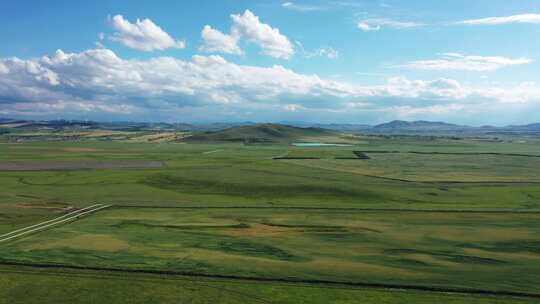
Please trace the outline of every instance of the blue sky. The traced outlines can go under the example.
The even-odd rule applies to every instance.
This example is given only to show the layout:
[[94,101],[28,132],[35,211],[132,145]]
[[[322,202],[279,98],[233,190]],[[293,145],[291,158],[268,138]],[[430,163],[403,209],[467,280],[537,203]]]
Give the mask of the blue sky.
[[76,1],[28,1],[20,0],[2,4],[0,17],[0,116],[39,119],[65,118],[72,119],[206,122],[211,121],[296,121],[351,123],[377,123],[393,119],[443,120],[456,123],[505,125],[540,121],[540,1],[391,1],[239,1]]

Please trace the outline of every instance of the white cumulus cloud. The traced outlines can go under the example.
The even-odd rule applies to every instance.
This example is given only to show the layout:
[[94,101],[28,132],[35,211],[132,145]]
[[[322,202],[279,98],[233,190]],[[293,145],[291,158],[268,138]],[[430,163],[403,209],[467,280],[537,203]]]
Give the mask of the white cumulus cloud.
[[279,29],[274,28],[267,24],[261,22],[258,16],[254,15],[251,11],[247,10],[242,14],[235,14],[231,15],[233,23],[231,33],[242,37],[262,48],[263,53],[269,56],[277,58],[289,59],[294,53],[294,49],[293,45],[287,37],[280,33]]
[[299,110],[304,108],[303,106],[296,104],[288,104],[283,107],[283,109],[286,111],[291,112],[295,112]]
[[203,42],[199,49],[206,52],[215,52],[231,54],[244,54],[239,45],[240,40],[244,40],[256,44],[262,49],[262,53],[275,58],[288,59],[292,57],[295,53],[294,46],[286,36],[280,33],[279,29],[274,28],[267,24],[261,22],[258,16],[254,15],[251,11],[247,10],[242,14],[233,14],[230,16],[232,20],[232,24],[229,35],[224,33],[207,25],[203,29],[201,33]]
[[412,80],[402,77],[390,77],[385,85],[379,86],[377,87],[375,95],[418,99],[422,100],[429,99],[440,99],[459,100],[465,98],[470,94],[470,89],[463,87],[457,80],[443,78],[432,80]]
[[303,54],[305,58],[324,57],[328,58],[329,59],[335,59],[339,57],[339,51],[331,47],[321,47],[317,49],[310,51],[306,50],[303,45],[300,41],[295,41],[300,50]]
[[5,64],[0,63],[0,74],[5,74],[9,73],[9,70]]
[[399,106],[393,107],[389,110],[394,112],[401,118],[406,118],[413,117],[417,115],[423,116],[436,114],[437,115],[446,114],[461,111],[465,109],[465,106],[460,104],[449,104],[445,105],[436,105],[424,107],[404,106]]
[[243,52],[238,45],[238,41],[239,37],[225,34],[215,29],[208,25],[206,25],[203,29],[201,33],[203,43],[199,49],[206,52],[219,52],[231,54],[242,54]]
[[315,51],[306,53],[306,57],[310,58],[313,57],[326,57],[330,59],[335,59],[339,57],[339,52],[333,48],[331,47],[325,47],[317,49]]
[[358,22],[357,27],[363,31],[377,31],[381,29],[381,26],[377,25],[372,25],[367,22],[363,21],[359,21],[361,22]]
[[137,20],[133,23],[126,19],[121,15],[115,15],[112,19],[112,26],[115,31],[110,38],[112,40],[123,44],[128,47],[144,51],[161,50],[171,48],[183,49],[187,44],[183,41],[174,39],[167,33],[149,19]]
[[528,82],[506,87],[491,84],[484,87],[475,87],[447,78],[423,80],[394,77],[379,85],[362,85],[324,79],[314,74],[301,74],[280,65],[265,67],[235,64],[217,55],[203,56],[195,54],[190,61],[163,56],[146,59],[123,59],[109,49],[99,48],[76,53],[70,53],[59,50],[53,55],[30,59],[0,58],[0,114],[9,116],[16,115],[36,116],[57,115],[76,117],[95,114],[99,117],[127,117],[134,119],[145,117],[151,113],[153,118],[180,119],[184,117],[215,117],[220,120],[226,117],[250,119],[244,113],[257,113],[255,119],[274,113],[285,113],[297,115],[304,113],[319,113],[323,118],[333,114],[335,119],[348,115],[352,116],[364,113],[401,113],[405,115],[427,114],[442,115],[448,111],[485,111],[486,107],[501,109],[503,113],[517,106],[529,107],[540,104],[540,87],[538,83]]

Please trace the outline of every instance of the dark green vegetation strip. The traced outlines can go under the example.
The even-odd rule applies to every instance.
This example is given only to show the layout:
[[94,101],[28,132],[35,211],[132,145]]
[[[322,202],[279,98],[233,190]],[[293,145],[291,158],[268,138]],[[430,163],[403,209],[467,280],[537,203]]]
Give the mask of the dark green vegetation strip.
[[383,304],[431,304],[435,303],[446,304],[466,303],[471,304],[488,304],[531,303],[537,299],[512,297],[398,290],[329,285],[281,283],[264,283],[241,280],[225,280],[206,278],[196,278],[183,276],[123,273],[113,272],[29,268],[18,266],[16,267],[0,267],[0,289],[9,291],[7,295],[0,298],[1,304],[36,303],[108,303],[113,304],[128,303],[132,304],[141,303],[195,303],[228,304],[251,303],[299,303],[322,304],[334,303]]
[[343,207],[313,207],[291,206],[221,206],[203,206],[199,205],[185,206],[168,206],[142,205],[128,205],[124,204],[111,206],[109,209],[121,209],[125,208],[142,209],[184,209],[188,210],[193,209],[242,209],[293,210],[327,210],[342,211],[365,212],[411,212],[434,213],[473,213],[516,214],[540,214],[540,210],[521,209],[523,210],[515,209],[416,209],[410,208],[406,209],[386,208],[365,208]]
[[307,157],[309,156],[303,157],[290,157],[285,156],[281,157],[273,157],[274,160],[287,159],[321,159],[318,157]]
[[325,285],[360,287],[368,288],[391,289],[434,292],[449,293],[456,293],[476,295],[499,296],[503,296],[518,297],[540,299],[540,294],[536,293],[519,292],[496,290],[486,290],[470,288],[453,288],[429,286],[398,284],[367,283],[353,282],[342,282],[322,280],[310,280],[290,279],[286,278],[280,279],[276,279],[256,277],[225,275],[211,275],[196,273],[176,271],[156,270],[129,269],[125,268],[107,267],[75,266],[71,265],[38,263],[25,263],[4,261],[0,261],[0,265],[13,266],[20,266],[40,268],[66,269],[79,270],[101,271],[112,272],[135,273],[165,275],[171,275],[196,277],[222,279],[241,280],[259,282],[284,283],[310,284]]
[[384,154],[384,153],[389,154],[398,154],[402,153],[404,154],[408,153],[412,154],[433,155],[455,155],[460,156],[458,155],[470,156],[482,155],[505,156],[529,157],[536,157],[534,158],[540,157],[540,155],[528,154],[510,153],[488,152],[441,152],[435,151],[431,152],[425,151],[409,151],[387,150],[364,150],[363,153],[368,153],[375,154],[379,153]]
[[292,193],[307,193],[324,195],[349,196],[354,196],[361,193],[365,196],[370,194],[368,191],[363,192],[352,190],[348,190],[322,185],[317,186],[311,185],[294,184],[286,185],[280,185],[281,191],[277,191],[275,186],[267,184],[242,184],[221,180],[199,180],[184,176],[176,176],[158,173],[148,176],[142,183],[157,188],[183,192],[184,188],[196,189],[198,193],[203,193],[215,195],[224,194],[253,197],[270,195],[277,196],[286,197]]
[[356,173],[357,174],[366,177],[374,178],[384,180],[400,182],[409,183],[422,184],[445,185],[451,184],[455,184],[468,185],[466,184],[475,185],[508,185],[519,184],[528,185],[526,184],[535,185],[540,184],[540,181],[455,181],[451,180],[445,181],[446,180],[428,181],[416,180],[400,178],[395,178],[376,175]]
[[[156,302],[156,298],[160,298],[160,303],[168,303],[162,299],[171,296],[175,304],[180,298],[189,302],[195,298],[197,303],[217,303],[218,299],[207,293],[216,295],[222,299],[226,293],[225,303],[242,303],[247,300],[251,303],[274,303],[273,301],[255,293],[251,290],[245,291],[226,286],[240,282],[228,280],[225,285],[222,280],[196,278],[185,276],[147,276],[134,277],[132,273],[106,272],[102,271],[94,272],[87,270],[67,271],[67,269],[43,272],[34,268],[34,270],[14,270],[0,269],[0,273],[15,276],[33,276],[33,280],[38,276],[48,277],[47,284],[53,286],[52,279],[70,280],[54,287],[63,289],[75,279],[103,281],[107,287],[83,286],[84,290],[93,293],[89,303],[96,303],[96,298],[101,298],[109,289],[111,280],[129,282],[130,286],[141,284],[160,284],[157,286],[164,286],[170,292],[173,287],[182,291],[180,296],[176,295],[164,294],[155,287],[144,293],[149,299],[142,299],[141,289],[136,291],[138,302],[129,294],[126,299],[117,295],[127,288],[116,285],[113,290],[115,295],[113,299],[103,296],[107,300],[100,303],[124,302],[131,303],[141,303]],[[47,296],[41,295],[39,304],[46,300],[57,303],[73,303],[66,294],[65,289],[59,298],[55,298],[48,289]],[[0,298],[0,304],[4,298],[11,304],[25,301],[29,292],[27,290],[24,295],[12,295],[8,297]],[[85,293],[79,289],[75,293],[77,303],[82,303],[81,294]],[[171,286],[163,283],[176,283],[181,282],[180,286]],[[5,284],[0,280],[0,288],[11,283]],[[14,290],[10,294],[17,294]],[[186,293],[192,293],[186,297]],[[234,299],[241,299],[238,302]],[[246,280],[241,283],[246,284]],[[95,293],[100,293],[97,297]],[[30,285],[27,281],[26,286]],[[127,289],[136,289],[136,287]]]
[[[421,184],[444,185],[449,185],[453,184],[464,185],[470,184],[471,185],[484,185],[488,186],[507,185],[519,184],[528,185],[536,185],[540,184],[540,181],[456,181],[448,180],[426,181],[409,179],[388,177],[376,175],[356,173],[354,174],[360,175],[366,177],[384,180],[408,183]],[[348,158],[335,158],[338,159],[350,159]],[[289,159],[294,159],[292,158],[286,158]],[[303,159],[308,159],[307,157]]]
[[[449,261],[453,262],[457,262],[467,264],[485,264],[496,265],[505,264],[505,262],[500,260],[489,258],[456,254],[450,252],[440,251],[431,251],[412,249],[389,249],[384,251],[385,254],[399,256],[403,254],[424,254],[429,255]],[[516,249],[522,250],[524,247],[516,245]],[[467,244],[468,248],[472,245]]]
[[146,228],[174,229],[183,230],[190,230],[211,229],[215,229],[232,228],[236,229],[245,228],[249,228],[249,225],[243,223],[239,224],[229,225],[166,225],[152,224],[140,221],[129,220],[127,221],[123,221],[119,223],[114,225],[114,227],[142,226]]
[[357,157],[359,159],[370,159],[370,157],[365,153],[361,151],[353,151],[353,152]]

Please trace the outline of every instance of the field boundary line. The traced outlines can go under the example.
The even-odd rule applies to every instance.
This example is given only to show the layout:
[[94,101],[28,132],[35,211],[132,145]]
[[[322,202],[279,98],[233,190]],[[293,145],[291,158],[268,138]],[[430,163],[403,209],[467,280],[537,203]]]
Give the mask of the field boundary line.
[[222,149],[216,149],[218,150],[214,150],[202,152],[202,154],[210,154],[220,152],[224,150]]
[[[287,162],[295,165],[309,168],[318,169],[329,171],[353,174],[365,177],[389,181],[409,183],[417,184],[436,185],[478,185],[487,186],[510,185],[539,185],[540,181],[529,181],[525,180],[521,181],[488,181],[490,180],[482,181],[467,181],[445,180],[418,180],[398,178],[389,177],[374,175],[366,174],[355,172],[336,170],[328,168],[323,167],[311,166],[306,165],[299,162]],[[318,158],[273,158],[273,160],[283,161],[298,160],[321,160]]]
[[451,293],[492,296],[519,297],[523,298],[540,299],[540,293],[514,291],[496,290],[490,290],[460,287],[451,287],[419,285],[379,283],[373,282],[334,281],[324,280],[284,278],[253,277],[247,276],[226,275],[197,273],[191,272],[144,269],[136,269],[109,267],[85,266],[80,266],[63,264],[31,263],[2,260],[0,259],[0,265],[11,266],[23,266],[36,268],[55,269],[65,269],[91,271],[115,272],[151,274],[200,278],[247,281],[256,282],[301,284],[318,285],[341,286],[370,288],[417,291],[444,293]]
[[[533,184],[532,185],[540,184],[540,181],[469,181],[437,180],[427,181],[407,179],[389,177],[373,175],[358,173],[348,172],[350,173],[372,178],[382,179],[385,180],[403,182],[409,183],[426,184],[445,184],[468,185],[468,184],[475,185],[483,185],[487,186],[512,184],[521,185]],[[332,171],[337,171],[335,170],[318,167],[310,167],[315,168],[324,169]],[[342,172],[347,172],[345,171],[339,171]]]
[[47,224],[43,226],[43,225],[33,229],[24,231],[20,233],[10,236],[6,238],[0,239],[0,243],[8,241],[15,238],[29,234],[35,232],[43,230],[49,227],[63,223],[73,219],[77,219],[85,215],[93,213],[106,208],[111,207],[111,205],[100,205],[100,206],[78,214],[69,217],[64,219]]
[[[47,272],[35,270],[33,266],[21,266],[27,269],[1,268],[0,262],[0,273],[19,274],[41,276],[53,276],[65,278],[70,277],[98,279],[108,279],[143,282],[157,283],[165,281],[185,281],[191,283],[218,289],[222,288],[210,286],[206,284],[219,283],[250,285],[256,285],[260,282],[249,281],[238,279],[202,278],[196,278],[188,276],[178,275],[168,275],[168,276],[152,274],[144,274],[140,273],[141,277],[131,276],[126,276],[121,273],[115,272],[84,270],[83,271],[57,270]],[[412,292],[433,293],[424,291],[407,290],[392,288],[372,288],[360,286],[344,286],[340,284],[335,284],[331,285],[282,282],[266,282],[273,286],[280,287],[287,287],[317,289],[332,289],[352,291],[357,291],[369,289],[388,292],[395,292],[408,293]],[[469,294],[468,296],[481,297],[494,297],[489,295],[473,295]],[[454,293],[443,293],[442,294],[450,295]],[[227,292],[232,290],[224,289]],[[463,293],[458,295],[464,296]]]
[[292,152],[289,150],[288,150],[279,155],[271,157],[271,159],[279,159],[285,157]]
[[486,155],[503,156],[526,157],[532,157],[536,158],[540,157],[540,155],[532,154],[511,153],[493,152],[452,152],[418,151],[408,151],[386,150],[377,150],[369,151],[358,150],[363,153],[382,154],[409,154],[432,155],[458,155],[456,156],[464,155],[473,156]]
[[[230,284],[238,283],[240,281],[223,280],[199,278],[195,278],[187,276],[156,276],[152,274],[143,274],[147,277],[126,276],[119,273],[107,273],[104,271],[96,272],[86,271],[89,273],[85,273],[81,271],[76,272],[72,271],[63,271],[41,272],[29,269],[21,270],[4,269],[0,268],[0,273],[18,274],[44,276],[54,276],[64,278],[71,277],[97,279],[112,279],[117,280],[156,283],[160,283],[164,281],[186,282],[209,288],[227,292],[233,295],[243,298],[248,298],[251,300],[262,303],[273,303],[272,301],[258,296],[227,288],[209,285],[213,283],[221,283],[226,282]],[[242,284],[248,284],[245,280]],[[258,283],[248,282],[251,284],[256,284]],[[151,275],[154,277],[149,277]]]
[[110,208],[115,209],[129,208],[138,209],[136,208],[145,209],[264,209],[302,210],[325,210],[329,211],[333,210],[340,211],[353,211],[376,212],[415,212],[438,213],[501,213],[524,214],[540,214],[540,210],[536,209],[530,210],[500,209],[419,209],[410,209],[388,208],[365,208],[343,207],[313,207],[291,206],[171,206],[137,205],[115,205]]
[[[366,174],[355,172],[339,170],[336,170],[329,168],[313,166],[306,165],[300,162],[287,162],[295,165],[303,167],[318,169],[322,170],[347,173],[366,177],[371,178],[384,180],[388,181],[392,181],[417,184],[438,185],[445,185],[449,184],[460,185],[482,185],[486,186],[507,185],[536,185],[540,184],[540,181],[469,181],[437,180],[428,180],[426,181],[409,179],[397,178],[374,175]],[[275,160],[287,161],[294,160],[303,160],[301,159],[273,158]]]
[[[74,269],[58,268],[53,271],[48,272],[35,270],[36,266],[20,265],[15,266],[26,268],[22,270],[19,268],[11,268],[12,265],[8,265],[0,263],[0,273],[23,274],[42,276],[51,276],[66,277],[68,276],[100,279],[107,278],[111,278],[119,280],[137,281],[158,282],[163,280],[168,281],[207,282],[226,282],[230,284],[260,284],[257,282],[244,280],[242,279],[225,279],[207,277],[205,278],[193,278],[187,275],[162,275],[150,273],[140,273],[140,275],[147,275],[147,277],[142,277],[137,278],[132,276],[126,276],[119,272],[97,271],[86,269],[81,271]],[[318,288],[331,289],[354,290],[361,290],[367,288],[360,286],[345,286],[341,284],[321,285],[302,283],[278,282],[268,282],[275,286],[291,286],[303,288]],[[374,288],[372,289],[389,290],[399,292],[409,292],[406,290],[391,288]],[[10,268],[2,268],[2,266],[10,266]]]

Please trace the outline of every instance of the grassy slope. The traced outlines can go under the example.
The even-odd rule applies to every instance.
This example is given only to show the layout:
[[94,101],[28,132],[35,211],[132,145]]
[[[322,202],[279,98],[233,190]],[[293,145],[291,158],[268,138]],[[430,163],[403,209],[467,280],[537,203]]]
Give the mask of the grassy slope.
[[13,269],[0,268],[0,290],[8,291],[0,296],[0,304],[63,303],[131,303],[194,303],[230,304],[243,303],[324,304],[328,303],[345,304],[406,304],[410,303],[425,304],[439,303],[444,304],[517,304],[534,303],[530,300],[506,298],[478,297],[454,294],[434,294],[418,292],[407,292],[386,290],[329,288],[306,286],[294,286],[282,284],[252,284],[236,281],[204,281],[192,280],[188,277],[176,279],[164,279],[160,277],[130,274],[128,278],[117,275],[106,275],[89,272],[79,273],[45,273],[5,272]]
[[75,265],[165,270],[197,273],[283,279],[395,284],[533,292],[540,292],[536,283],[540,278],[540,242],[536,236],[540,234],[540,214],[417,212],[357,212],[332,210],[234,209],[128,209],[108,210],[89,218],[5,245],[0,250],[1,260]]
[[187,142],[218,142],[222,141],[235,142],[242,142],[246,141],[253,142],[288,142],[308,137],[312,138],[315,137],[336,135],[338,132],[316,128],[303,128],[274,124],[261,124],[259,125],[234,127],[223,130],[208,132],[197,133],[190,137],[185,138]]

